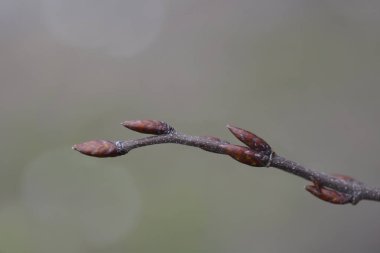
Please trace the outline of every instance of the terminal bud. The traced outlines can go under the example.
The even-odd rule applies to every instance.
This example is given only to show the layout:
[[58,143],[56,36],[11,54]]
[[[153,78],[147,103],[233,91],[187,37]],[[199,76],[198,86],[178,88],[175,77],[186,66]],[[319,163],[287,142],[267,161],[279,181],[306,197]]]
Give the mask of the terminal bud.
[[94,140],[90,141],[79,144],[74,145],[72,148],[77,151],[85,155],[96,157],[104,158],[107,157],[113,157],[123,155],[123,153],[119,151],[119,150],[116,144],[110,141],[104,140]]

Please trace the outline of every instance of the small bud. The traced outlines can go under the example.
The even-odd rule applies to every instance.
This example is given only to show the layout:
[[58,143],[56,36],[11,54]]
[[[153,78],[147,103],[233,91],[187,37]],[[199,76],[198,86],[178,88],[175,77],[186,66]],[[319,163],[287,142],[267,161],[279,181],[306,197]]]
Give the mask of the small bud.
[[251,166],[258,167],[266,167],[269,161],[269,157],[262,153],[254,151],[246,147],[230,144],[223,144],[219,146],[224,150],[224,154],[227,154],[234,159],[240,162]]
[[117,145],[114,143],[109,141],[103,140],[92,140],[94,141],[90,141],[79,144],[73,145],[73,149],[85,155],[104,158],[105,157],[113,157],[122,155],[125,153],[120,152]]
[[121,124],[125,127],[131,130],[142,133],[146,134],[150,134],[159,135],[172,133],[174,129],[169,125],[166,123],[162,121],[154,120],[132,120],[130,121],[126,121],[122,123]]
[[270,145],[266,143],[263,139],[252,133],[246,130],[236,127],[228,125],[227,126],[227,127],[235,137],[252,149],[252,150],[260,152],[264,152],[266,155],[270,155],[272,151]]
[[318,198],[327,202],[335,204],[346,204],[351,202],[352,198],[352,196],[348,194],[342,193],[328,188],[322,187],[316,182],[315,182],[311,185],[307,185],[305,188],[306,190]]

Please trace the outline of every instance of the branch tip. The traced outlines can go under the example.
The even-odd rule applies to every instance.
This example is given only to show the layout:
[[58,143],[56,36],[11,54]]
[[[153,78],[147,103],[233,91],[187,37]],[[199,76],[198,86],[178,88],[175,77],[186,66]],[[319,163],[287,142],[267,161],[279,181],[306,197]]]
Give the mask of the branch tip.
[[74,144],[72,148],[77,151],[85,155],[90,156],[102,158],[109,157],[113,157],[122,155],[117,145],[114,143],[110,141],[104,140],[94,140],[86,142],[79,144]]

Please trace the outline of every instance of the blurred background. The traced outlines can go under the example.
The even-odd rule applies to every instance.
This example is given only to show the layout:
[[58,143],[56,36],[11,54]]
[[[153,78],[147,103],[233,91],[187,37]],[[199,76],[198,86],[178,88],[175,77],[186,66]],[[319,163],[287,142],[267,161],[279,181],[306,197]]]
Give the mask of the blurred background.
[[0,115],[1,119],[0,174],[0,252],[56,253],[185,252],[379,252],[380,203],[364,201],[357,206],[334,206],[318,200],[303,190],[306,181],[274,169],[248,167],[229,158],[189,147],[170,145],[151,146],[135,150],[125,156],[111,159],[88,158],[70,149],[73,144],[93,139],[128,139],[142,136],[119,126],[120,121],[136,119],[156,119],[166,121],[179,130],[193,135],[211,135],[239,143],[225,128],[227,122],[250,130],[265,138],[278,153],[303,164],[329,173],[338,172],[351,175],[373,186],[380,186],[379,134],[380,52],[380,1],[239,0],[235,1],[221,0],[115,0],[105,1],[75,0],[0,0]]

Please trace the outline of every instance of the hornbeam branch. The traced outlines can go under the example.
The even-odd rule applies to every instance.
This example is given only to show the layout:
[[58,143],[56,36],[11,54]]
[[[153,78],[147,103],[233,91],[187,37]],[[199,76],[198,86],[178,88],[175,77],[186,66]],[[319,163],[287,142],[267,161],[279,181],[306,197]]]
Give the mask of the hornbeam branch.
[[262,139],[256,135],[246,130],[231,126],[226,126],[235,136],[247,146],[241,146],[235,145],[215,137],[205,136],[193,136],[184,134],[177,131],[166,123],[155,120],[137,120],[133,121],[125,121],[122,125],[134,131],[149,134],[156,134],[153,136],[132,140],[120,141],[112,141],[96,140],[74,145],[74,149],[86,155],[98,157],[111,157],[124,155],[134,149],[146,146],[168,143],[197,147],[209,152],[228,155],[239,162],[256,167],[273,167],[298,176],[313,183],[306,186],[305,189],[315,196],[325,201],[335,204],[345,204],[350,203],[354,205],[363,200],[380,201],[380,188],[370,187],[351,177],[342,175],[331,175],[308,168],[278,155],[272,151],[271,147]]

